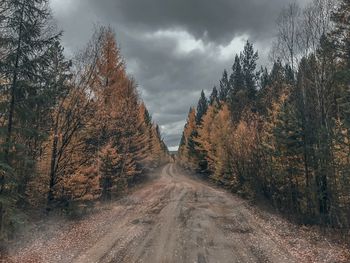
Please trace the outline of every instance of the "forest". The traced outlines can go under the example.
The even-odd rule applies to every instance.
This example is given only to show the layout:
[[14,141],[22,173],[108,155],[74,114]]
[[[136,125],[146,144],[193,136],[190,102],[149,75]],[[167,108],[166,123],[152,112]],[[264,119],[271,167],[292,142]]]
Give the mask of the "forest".
[[[60,31],[51,0],[0,0],[0,262],[295,262],[349,262],[350,200],[350,0],[311,0],[299,6],[297,0],[283,8],[278,15],[271,3],[269,12],[276,12],[275,38],[268,44],[252,37],[243,43],[241,52],[230,57],[210,58],[224,47],[231,50],[231,44],[210,42],[213,31],[200,37],[190,30],[190,19],[182,15],[184,6],[194,18],[193,28],[216,29],[212,18],[207,25],[203,15],[212,12],[212,1],[203,1],[198,13],[196,2],[182,3],[179,16],[170,3],[158,2],[139,19],[135,8],[142,3],[131,1],[130,7],[119,1],[113,15],[125,12],[124,17],[105,26],[96,24],[89,32],[90,40],[77,51],[67,44],[64,31]],[[173,150],[172,139],[179,141],[187,112],[180,112],[195,90],[195,103],[202,86],[202,79],[212,79],[209,71],[223,67],[229,59],[233,60],[211,91],[203,88],[197,106],[190,108],[177,154],[168,150],[165,140]],[[71,8],[113,21],[108,12],[118,0],[104,1],[106,10],[98,9],[95,1],[73,1],[56,2],[56,7],[72,19],[77,13],[67,10]],[[235,7],[243,1],[215,2],[216,8]],[[238,28],[232,29],[233,43],[238,39]],[[119,43],[127,43],[132,47],[125,53]],[[260,50],[268,45],[269,59]],[[155,5],[160,5],[159,14],[153,13]],[[168,13],[181,21],[175,23]],[[167,25],[159,25],[165,16]],[[248,3],[249,10],[256,1]],[[153,19],[158,15],[159,20],[156,24]],[[129,66],[139,67],[134,72]],[[166,94],[176,95],[176,100]],[[141,97],[141,90],[148,107]],[[87,5],[73,5],[82,2]]]
[[0,242],[8,240],[35,215],[40,217],[53,213],[69,214],[100,201],[108,201],[117,198],[133,184],[142,178],[148,170],[159,166],[168,161],[168,150],[162,139],[159,128],[153,121],[137,90],[137,82],[126,72],[126,64],[116,40],[115,32],[109,27],[97,27],[88,44],[71,58],[67,59],[61,42],[62,34],[55,25],[47,0],[0,0]]
[[293,3],[282,10],[276,23],[277,35],[270,53],[272,66],[258,67],[259,55],[252,43],[247,42],[242,52],[236,55],[231,70],[224,70],[218,86],[213,89],[208,99],[203,91],[196,108],[190,109],[179,149],[179,162],[182,166],[200,173],[205,177],[249,199],[258,198],[267,199],[278,210],[292,217],[300,223],[334,227],[342,230],[345,236],[350,226],[350,1],[315,0],[304,8]]

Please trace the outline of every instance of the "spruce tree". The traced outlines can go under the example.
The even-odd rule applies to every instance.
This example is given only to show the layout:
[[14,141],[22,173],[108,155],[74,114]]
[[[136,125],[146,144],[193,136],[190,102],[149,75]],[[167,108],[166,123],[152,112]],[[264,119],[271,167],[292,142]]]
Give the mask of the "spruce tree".
[[[234,61],[234,63],[232,67],[232,71],[233,71],[230,77],[230,81],[233,88],[231,92],[236,93],[240,90],[244,89],[244,80],[241,62],[240,57],[237,55],[236,54]],[[233,96],[235,94],[229,94],[229,96]]]
[[227,101],[227,98],[231,88],[231,84],[229,79],[228,74],[226,70],[224,70],[222,77],[222,79],[220,81],[219,100],[224,102]]
[[256,96],[257,88],[257,78],[259,74],[256,71],[258,57],[258,52],[255,52],[252,44],[248,41],[247,42],[243,51],[240,56],[241,64],[242,68],[242,72],[244,83],[245,88],[247,91],[248,98],[251,100],[254,100]]
[[[6,130],[6,136],[4,148],[4,158],[7,163],[11,165],[12,153],[11,149],[15,148],[14,134],[28,132],[33,134],[34,130],[30,131],[17,129],[25,122],[33,117],[33,108],[41,102],[41,96],[45,88],[39,87],[43,80],[41,69],[50,63],[50,48],[55,44],[59,37],[59,34],[48,34],[50,22],[50,13],[47,0],[5,0],[1,2],[1,9],[6,11],[6,18],[2,21],[1,26],[3,28],[0,41],[4,56],[0,62],[0,73],[5,82],[2,88],[3,96],[8,98]],[[28,133],[21,135],[29,136]],[[15,131],[14,126],[17,127]]]
[[233,71],[230,80],[232,87],[228,96],[228,102],[230,109],[231,114],[232,112],[232,119],[234,122],[238,122],[240,118],[240,116],[244,107],[247,106],[247,92],[245,88],[244,76],[243,74],[242,63],[240,58],[237,54],[236,56],[232,68]]
[[218,107],[220,104],[218,95],[218,91],[216,87],[214,85],[214,87],[210,96],[209,101],[209,105],[214,105]]
[[208,101],[203,90],[202,89],[201,96],[197,105],[196,120],[197,125],[200,125],[202,121],[202,117],[205,115],[208,108]]
[[260,82],[260,90],[264,89],[269,83],[269,73],[266,67],[261,67],[260,73],[261,71]]
[[[0,9],[3,13],[0,22],[1,33],[0,38],[0,48],[2,55],[0,62],[0,102],[4,120],[0,126],[2,140],[0,159],[1,172],[0,185],[0,193],[3,197],[9,194],[11,202],[7,202],[7,208],[0,203],[0,218],[2,222],[4,211],[12,206],[9,211],[13,211],[15,206],[14,199],[18,205],[23,205],[24,195],[28,181],[37,172],[35,162],[41,151],[39,147],[48,135],[47,118],[58,96],[63,95],[51,77],[51,73],[57,76],[56,72],[51,71],[54,61],[55,53],[61,53],[56,44],[59,39],[60,33],[48,33],[54,31],[50,28],[51,18],[47,0],[2,0],[0,4]],[[3,233],[1,227],[5,224],[0,222],[0,237]],[[7,182],[8,187],[4,187]],[[60,54],[57,58],[61,59]]]
[[295,73],[292,68],[289,64],[286,64],[284,68],[285,79],[286,79],[287,84],[292,85],[296,84],[295,83]]

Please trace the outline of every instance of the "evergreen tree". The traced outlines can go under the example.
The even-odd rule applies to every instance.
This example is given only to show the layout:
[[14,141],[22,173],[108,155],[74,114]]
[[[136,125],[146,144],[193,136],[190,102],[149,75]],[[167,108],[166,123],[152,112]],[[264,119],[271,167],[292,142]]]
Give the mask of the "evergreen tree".
[[222,79],[220,81],[219,100],[222,101],[226,101],[228,97],[229,92],[230,94],[231,84],[228,75],[227,71],[225,69],[222,76]]
[[292,68],[289,64],[286,64],[284,70],[285,77],[287,84],[292,85],[296,84],[295,83],[295,73]]
[[257,88],[257,78],[259,74],[256,71],[257,61],[259,57],[258,56],[258,52],[255,52],[252,44],[247,41],[247,42],[242,53],[241,52],[240,58],[242,69],[242,75],[244,82],[245,89],[247,90],[247,95],[250,100],[254,100],[256,96]]
[[234,96],[238,91],[244,89],[244,78],[243,74],[241,61],[239,56],[237,54],[235,57],[234,63],[232,67],[232,71],[233,71],[230,77],[230,81],[233,88],[231,92],[234,94],[229,94],[230,96]]
[[[10,150],[17,146],[14,140],[14,133],[20,132],[20,129],[13,130],[13,126],[20,127],[25,122],[33,117],[33,107],[39,103],[44,90],[40,85],[43,80],[41,69],[50,63],[50,50],[59,38],[59,34],[51,35],[47,34],[50,16],[47,0],[35,0],[23,1],[5,0],[1,2],[1,9],[6,11],[7,14],[2,21],[1,48],[4,55],[0,62],[0,67],[1,77],[7,81],[1,90],[6,93],[2,95],[8,98],[6,133],[6,138],[4,148],[4,158],[7,163],[11,165],[12,156]],[[23,128],[22,133],[27,130]]]
[[270,75],[269,79],[270,83],[280,82],[284,80],[284,69],[281,60],[278,60],[274,62]]
[[214,105],[219,106],[220,104],[218,94],[217,87],[216,89],[215,85],[210,96],[209,101],[209,105]]
[[232,87],[228,97],[228,101],[232,115],[232,119],[236,124],[239,120],[242,112],[248,101],[247,92],[245,88],[244,76],[243,73],[242,62],[239,56],[237,55],[236,54],[234,63],[232,67],[233,72],[230,78],[230,80]]
[[263,90],[269,83],[269,73],[266,67],[261,67],[260,73],[261,71],[260,84],[260,90]]
[[205,114],[208,108],[208,101],[203,90],[202,89],[201,96],[197,105],[196,120],[197,125],[200,125],[202,121],[202,118]]
[[35,163],[40,152],[40,148],[48,133],[47,127],[42,127],[45,123],[44,118],[49,115],[42,115],[46,110],[50,111],[52,106],[55,105],[57,97],[62,94],[49,78],[53,72],[49,70],[54,63],[55,52],[61,52],[55,45],[59,39],[60,33],[48,34],[51,17],[47,0],[30,0],[26,1],[4,0],[0,2],[0,9],[2,13],[0,23],[1,32],[0,37],[0,48],[2,56],[0,63],[0,85],[1,109],[3,121],[1,123],[1,139],[0,170],[2,170],[0,178],[0,194],[6,198],[0,201],[0,239],[5,235],[3,227],[13,219],[4,219],[5,212],[14,211],[16,205],[23,205],[24,195],[29,178],[37,173]]

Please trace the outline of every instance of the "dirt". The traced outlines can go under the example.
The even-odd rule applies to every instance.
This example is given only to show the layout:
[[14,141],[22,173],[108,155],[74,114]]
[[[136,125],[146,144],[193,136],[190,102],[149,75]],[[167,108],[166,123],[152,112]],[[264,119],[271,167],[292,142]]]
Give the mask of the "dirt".
[[24,245],[17,245],[10,249],[10,256],[1,262],[74,262],[80,263],[99,262],[143,262],[148,263],[167,262],[198,262],[202,263],[217,262],[274,262],[278,263],[299,262],[349,262],[347,249],[339,244],[332,243],[321,237],[311,239],[308,231],[302,231],[275,215],[270,217],[253,209],[246,201],[218,188],[213,187],[193,177],[186,176],[173,164],[168,164],[151,181],[121,200],[101,208],[95,213],[77,222],[56,222],[54,229],[33,233],[32,240]]

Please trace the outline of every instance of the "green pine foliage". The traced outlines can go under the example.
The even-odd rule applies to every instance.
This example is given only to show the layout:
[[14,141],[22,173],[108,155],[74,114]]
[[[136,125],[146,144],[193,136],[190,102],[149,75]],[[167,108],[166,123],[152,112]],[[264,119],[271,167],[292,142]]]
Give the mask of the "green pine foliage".
[[204,91],[202,91],[201,96],[198,103],[196,115],[196,121],[197,125],[201,125],[200,124],[202,120],[202,117],[206,114],[208,107],[208,101],[205,95]]

